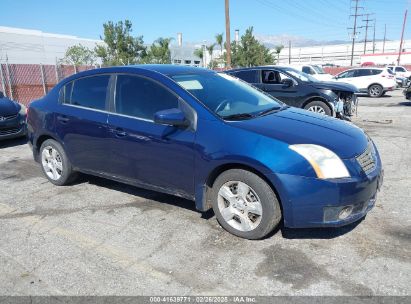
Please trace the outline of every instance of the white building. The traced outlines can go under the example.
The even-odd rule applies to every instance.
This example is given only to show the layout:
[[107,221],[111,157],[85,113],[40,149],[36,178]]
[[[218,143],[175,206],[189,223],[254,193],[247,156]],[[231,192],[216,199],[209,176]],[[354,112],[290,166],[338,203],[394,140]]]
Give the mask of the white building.
[[[345,44],[301,47],[291,47],[291,64],[308,63],[315,64],[324,64],[328,63],[343,66],[350,66],[352,46],[350,42]],[[361,58],[364,53],[364,42],[359,41],[355,43],[353,65],[359,65],[364,62]],[[385,42],[384,53],[398,53],[400,45],[400,40]],[[285,47],[281,52],[279,58],[279,64],[289,64],[289,48]],[[411,40],[405,40],[403,44],[403,52],[411,52]],[[374,53],[382,53],[383,49],[383,41],[377,41],[375,47]],[[400,64],[411,64],[411,58],[405,55]],[[372,42],[368,42],[366,54],[373,54]],[[383,64],[392,64],[392,58],[390,57],[386,63],[385,60]],[[372,61],[367,59],[366,61]]]
[[0,26],[0,62],[5,62],[7,57],[9,64],[55,64],[57,59],[63,58],[68,47],[79,44],[92,49],[98,44],[103,44],[102,40],[97,40],[81,38],[75,36],[47,33],[35,30],[5,27]]

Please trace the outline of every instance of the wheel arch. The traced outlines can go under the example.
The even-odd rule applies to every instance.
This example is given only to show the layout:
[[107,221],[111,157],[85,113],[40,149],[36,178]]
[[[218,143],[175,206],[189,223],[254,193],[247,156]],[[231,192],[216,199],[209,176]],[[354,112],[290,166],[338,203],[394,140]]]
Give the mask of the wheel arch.
[[278,187],[274,184],[272,180],[268,178],[266,174],[252,166],[246,164],[233,162],[234,163],[228,163],[222,164],[214,168],[208,175],[202,186],[201,197],[197,197],[199,193],[196,190],[196,201],[197,209],[202,211],[206,211],[212,208],[209,194],[212,186],[217,178],[224,172],[234,169],[240,169],[248,171],[253,173],[265,181],[274,192],[277,197],[283,216],[284,214],[282,201],[282,197],[279,192]]
[[335,112],[333,108],[331,107],[329,103],[324,97],[318,96],[311,96],[313,97],[309,97],[307,100],[306,99],[302,105],[303,110],[304,109],[306,105],[313,101],[319,101],[323,102],[330,110],[332,115]]
[[51,139],[56,141],[61,144],[63,144],[54,136],[46,133],[41,135],[35,140],[35,144],[33,146],[33,152],[35,160],[38,161],[39,159],[39,155],[41,146],[46,140]]

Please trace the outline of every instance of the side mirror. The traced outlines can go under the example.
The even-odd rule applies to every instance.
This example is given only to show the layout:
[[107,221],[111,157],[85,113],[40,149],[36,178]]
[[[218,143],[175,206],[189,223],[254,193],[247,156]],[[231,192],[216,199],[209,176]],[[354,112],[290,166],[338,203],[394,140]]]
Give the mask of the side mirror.
[[189,126],[189,122],[186,118],[184,113],[179,109],[175,108],[171,108],[173,109],[170,109],[159,111],[154,114],[154,122],[160,124],[164,125],[168,125],[178,127],[185,127]]
[[294,84],[294,83],[291,79],[287,78],[283,80],[282,81],[283,87],[288,88],[293,86]]

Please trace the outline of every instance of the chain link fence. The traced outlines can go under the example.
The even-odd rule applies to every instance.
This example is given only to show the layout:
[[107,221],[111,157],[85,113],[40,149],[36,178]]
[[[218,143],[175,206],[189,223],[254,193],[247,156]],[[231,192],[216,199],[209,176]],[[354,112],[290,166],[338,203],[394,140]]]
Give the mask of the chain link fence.
[[84,66],[62,65],[58,64],[54,65],[30,64],[11,64],[7,63],[0,63],[0,90],[9,98],[26,105],[32,100],[40,98],[49,92],[58,82],[67,77],[79,72],[96,68],[95,66]]

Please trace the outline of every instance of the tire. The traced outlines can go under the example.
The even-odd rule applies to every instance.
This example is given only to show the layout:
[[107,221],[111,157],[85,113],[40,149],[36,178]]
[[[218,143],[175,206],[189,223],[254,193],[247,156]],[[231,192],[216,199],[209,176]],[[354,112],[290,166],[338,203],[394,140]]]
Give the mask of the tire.
[[275,193],[271,187],[261,178],[252,172],[240,169],[232,169],[224,172],[216,179],[212,187],[211,197],[212,206],[217,219],[221,226],[229,232],[239,237],[249,239],[260,239],[266,236],[276,228],[281,220],[282,214],[279,202]]
[[373,84],[375,85],[371,85],[368,89],[368,95],[373,98],[377,98],[382,96],[384,92],[382,86],[378,84]]
[[77,176],[77,173],[73,171],[71,164],[62,146],[56,140],[48,139],[41,144],[40,151],[40,162],[42,170],[44,174],[49,181],[55,185],[62,186],[66,185],[74,181]]
[[304,106],[304,109],[309,111],[325,115],[332,116],[332,114],[331,110],[327,105],[325,102],[319,100],[315,100],[308,103],[308,104]]

